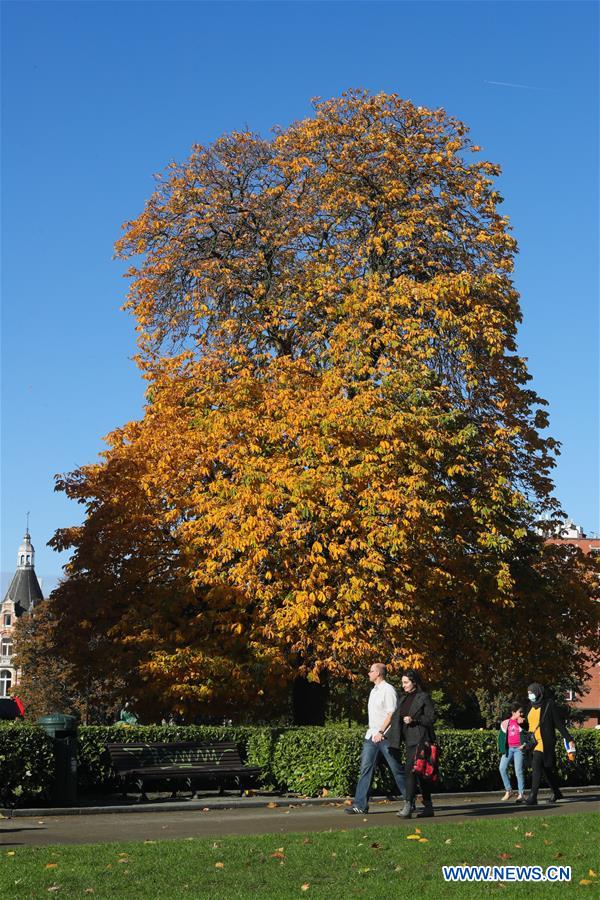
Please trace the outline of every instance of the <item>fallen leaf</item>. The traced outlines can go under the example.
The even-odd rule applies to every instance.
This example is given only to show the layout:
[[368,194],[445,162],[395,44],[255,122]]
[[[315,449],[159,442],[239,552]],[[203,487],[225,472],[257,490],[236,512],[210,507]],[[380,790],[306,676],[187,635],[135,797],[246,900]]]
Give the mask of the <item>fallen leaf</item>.
[[421,834],[421,830],[419,828],[415,827],[415,833],[420,834]]
[[548,840],[544,839],[543,843],[545,844],[543,845],[549,846],[553,844],[553,841]]
[[581,879],[579,882],[580,885],[589,885],[595,883],[589,879]]
[[419,840],[419,835],[415,834],[409,834],[411,835],[407,835],[407,839],[410,840]]
[[419,842],[423,843],[424,842],[429,842],[428,839],[424,837],[420,837],[419,840]]
[[276,808],[280,805],[279,804],[275,802],[271,801],[267,804],[267,808],[271,809]]
[[328,796],[329,794],[330,793],[328,789],[323,788],[321,794],[324,797]]
[[397,872],[402,871],[402,867],[399,865],[395,867],[394,871]]
[[589,876],[593,878],[597,878],[597,874],[594,870],[590,868],[588,874]]
[[279,851],[275,851],[275,852],[271,854],[271,858],[279,859],[283,859],[285,858],[285,854],[283,852]]
[[450,844],[452,843],[452,839],[449,838],[445,840],[445,844]]
[[125,857],[126,858],[120,858],[118,861],[118,863],[123,864],[129,864],[130,862],[130,860],[129,859]]
[[214,849],[215,849],[219,848],[220,844],[216,842],[213,842],[212,847]]
[[359,868],[358,870],[358,874],[366,874],[373,870],[373,869],[369,867],[365,867],[363,868]]
[[144,840],[144,844],[154,844],[157,842],[154,840]]
[[216,863],[215,864],[215,868],[223,869],[224,867],[224,863],[222,862],[218,862]]
[[58,864],[56,863],[47,863],[45,866],[46,869],[52,869],[57,868]]
[[15,851],[7,851],[6,855],[9,856],[13,856],[15,855]]
[[48,888],[48,892],[57,892],[60,890],[60,886],[58,885],[54,885]]
[[331,854],[332,858],[337,858],[337,852],[332,852]]
[[310,887],[310,885],[309,883],[305,883],[301,885],[301,890],[304,891],[308,891]]
[[525,837],[529,837],[529,838],[534,836],[534,833],[532,832],[525,832]]
[[208,807],[203,807],[201,811],[203,812],[207,812],[210,811]]
[[515,843],[514,846],[516,848],[522,849],[522,845],[518,843]]
[[511,858],[510,854],[503,852],[498,855],[498,858],[501,859],[506,860]]
[[303,844],[308,844],[312,843],[311,839],[307,838],[306,837],[303,841]]

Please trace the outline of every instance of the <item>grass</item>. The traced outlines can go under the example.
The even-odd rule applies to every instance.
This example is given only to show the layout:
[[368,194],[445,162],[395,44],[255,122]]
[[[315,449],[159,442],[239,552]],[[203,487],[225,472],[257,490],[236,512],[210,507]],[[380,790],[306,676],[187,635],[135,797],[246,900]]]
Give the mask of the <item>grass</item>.
[[[301,834],[272,835],[137,842],[33,848],[0,847],[0,896],[16,900],[51,896],[109,898],[240,898],[326,898],[330,900],[357,897],[403,900],[415,898],[479,896],[485,892],[507,897],[518,895],[554,896],[565,891],[598,893],[598,822],[593,814],[576,814],[569,816],[478,821],[430,825],[422,819],[413,828],[389,827]],[[444,883],[441,872],[441,865],[463,863],[488,865],[571,865],[571,884],[475,884]],[[409,841],[408,834],[419,834]]]

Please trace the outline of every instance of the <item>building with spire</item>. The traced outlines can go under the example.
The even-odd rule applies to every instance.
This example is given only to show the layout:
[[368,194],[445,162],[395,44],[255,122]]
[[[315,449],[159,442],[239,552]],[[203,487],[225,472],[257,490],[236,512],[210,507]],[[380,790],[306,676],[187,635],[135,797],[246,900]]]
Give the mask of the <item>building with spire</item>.
[[16,620],[22,615],[31,611],[35,605],[43,599],[43,594],[35,572],[35,554],[28,528],[18,550],[16,571],[0,607],[0,697],[7,697],[18,682],[18,672],[13,663],[13,631]]

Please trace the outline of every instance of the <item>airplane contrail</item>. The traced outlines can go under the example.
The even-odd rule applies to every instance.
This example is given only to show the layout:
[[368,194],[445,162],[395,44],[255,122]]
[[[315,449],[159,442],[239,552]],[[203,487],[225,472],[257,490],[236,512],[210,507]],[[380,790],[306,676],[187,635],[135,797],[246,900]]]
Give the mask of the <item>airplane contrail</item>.
[[500,81],[485,80],[484,83],[495,85],[532,90],[543,90],[545,89],[534,86],[517,83],[513,83]]

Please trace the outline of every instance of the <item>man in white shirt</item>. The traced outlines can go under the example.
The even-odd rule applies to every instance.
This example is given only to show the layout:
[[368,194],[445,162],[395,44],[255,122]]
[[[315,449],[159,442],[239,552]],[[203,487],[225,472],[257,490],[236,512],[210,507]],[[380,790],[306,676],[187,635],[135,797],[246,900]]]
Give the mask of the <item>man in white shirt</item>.
[[368,674],[373,687],[370,694],[368,704],[368,729],[365,735],[361,757],[361,765],[359,778],[352,806],[344,810],[348,814],[364,814],[368,812],[369,793],[379,756],[383,756],[393,775],[401,796],[405,795],[405,779],[403,769],[398,759],[397,754],[400,742],[400,728],[397,714],[397,697],[395,689],[386,680],[386,666],[382,663],[373,663]]

